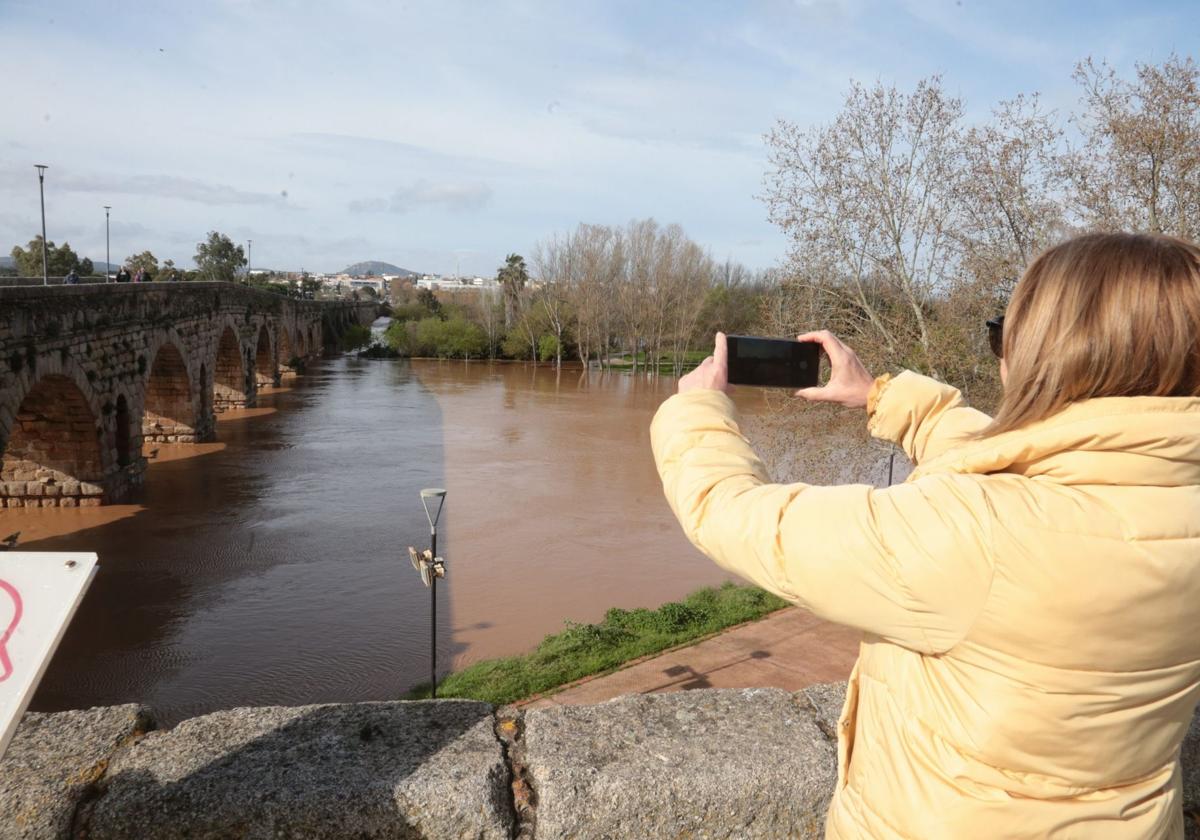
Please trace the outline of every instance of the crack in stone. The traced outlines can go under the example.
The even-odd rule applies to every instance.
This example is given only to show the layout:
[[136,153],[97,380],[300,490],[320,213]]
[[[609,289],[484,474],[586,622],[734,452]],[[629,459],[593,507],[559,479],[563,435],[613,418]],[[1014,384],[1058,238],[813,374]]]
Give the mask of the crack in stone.
[[107,755],[84,772],[87,782],[73,811],[67,835],[74,840],[84,840],[89,836],[90,822],[95,805],[104,795],[107,790],[106,780],[108,771],[114,758],[130,748],[144,737],[147,733],[156,729],[157,725],[148,709],[143,709],[138,712],[133,731],[118,741]]
[[510,779],[508,803],[513,817],[514,840],[533,840],[536,828],[537,794],[530,778],[525,760],[524,725],[524,713],[516,707],[505,706],[497,709],[494,714],[494,732],[501,746],[503,758]]
[[821,712],[810,697],[802,691],[792,694],[797,699],[803,697],[804,703],[811,715],[812,721],[829,743],[836,747],[838,742],[837,732],[830,729],[824,721]]

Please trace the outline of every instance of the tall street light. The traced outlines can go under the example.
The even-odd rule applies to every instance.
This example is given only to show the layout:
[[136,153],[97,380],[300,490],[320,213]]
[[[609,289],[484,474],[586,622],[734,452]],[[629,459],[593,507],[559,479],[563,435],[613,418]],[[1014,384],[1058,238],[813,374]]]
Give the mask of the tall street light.
[[[436,699],[437,684],[436,667],[436,580],[445,575],[445,560],[437,555],[437,525],[445,500],[446,490],[442,488],[427,488],[420,491],[421,502],[430,525],[431,533],[431,548],[419,554],[414,547],[409,546],[408,551],[413,566],[420,572],[422,581],[431,591],[430,683],[431,689],[431,697]],[[436,502],[436,508],[431,513],[430,504]]]
[[105,205],[104,208],[106,212],[106,284],[111,276],[110,242],[109,231],[110,226],[109,221],[111,206]]
[[39,189],[41,201],[42,237],[43,265],[43,284],[48,286],[48,263],[44,201],[44,172],[49,166],[39,164],[34,166],[38,170],[39,184]]

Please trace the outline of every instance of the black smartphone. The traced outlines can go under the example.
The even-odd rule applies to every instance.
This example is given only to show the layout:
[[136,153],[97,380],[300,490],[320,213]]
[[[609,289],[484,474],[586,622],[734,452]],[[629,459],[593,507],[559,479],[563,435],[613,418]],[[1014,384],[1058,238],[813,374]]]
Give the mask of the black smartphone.
[[731,335],[726,337],[728,354],[728,380],[730,384],[797,389],[816,386],[818,382],[820,355],[820,345],[814,342],[800,342],[795,340]]

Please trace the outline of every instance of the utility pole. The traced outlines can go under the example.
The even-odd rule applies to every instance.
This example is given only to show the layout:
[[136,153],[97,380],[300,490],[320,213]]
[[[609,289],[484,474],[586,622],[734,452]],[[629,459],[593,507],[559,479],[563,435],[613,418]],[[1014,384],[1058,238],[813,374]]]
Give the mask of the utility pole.
[[249,283],[249,281],[252,263],[252,239],[247,239],[247,269],[246,282]]
[[106,273],[105,275],[106,283],[110,281],[111,273],[110,242],[110,215],[111,206],[105,205],[104,208],[106,212]]
[[44,172],[49,166],[39,164],[34,166],[38,170],[39,184],[39,189],[41,201],[42,239],[43,265],[43,285],[48,285],[48,262],[44,200]]

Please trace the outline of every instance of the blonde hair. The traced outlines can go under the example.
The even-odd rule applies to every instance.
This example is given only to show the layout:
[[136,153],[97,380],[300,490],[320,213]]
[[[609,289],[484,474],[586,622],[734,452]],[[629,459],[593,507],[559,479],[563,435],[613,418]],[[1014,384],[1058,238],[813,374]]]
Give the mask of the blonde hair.
[[1180,239],[1159,235],[1116,233],[1082,235],[1048,250],[1035,259],[1017,285],[1005,316],[1002,351],[1007,367],[1007,383],[994,421],[980,433],[981,438],[997,435],[1052,416],[1071,403],[1098,397],[1131,396],[1200,396],[1200,247]]

